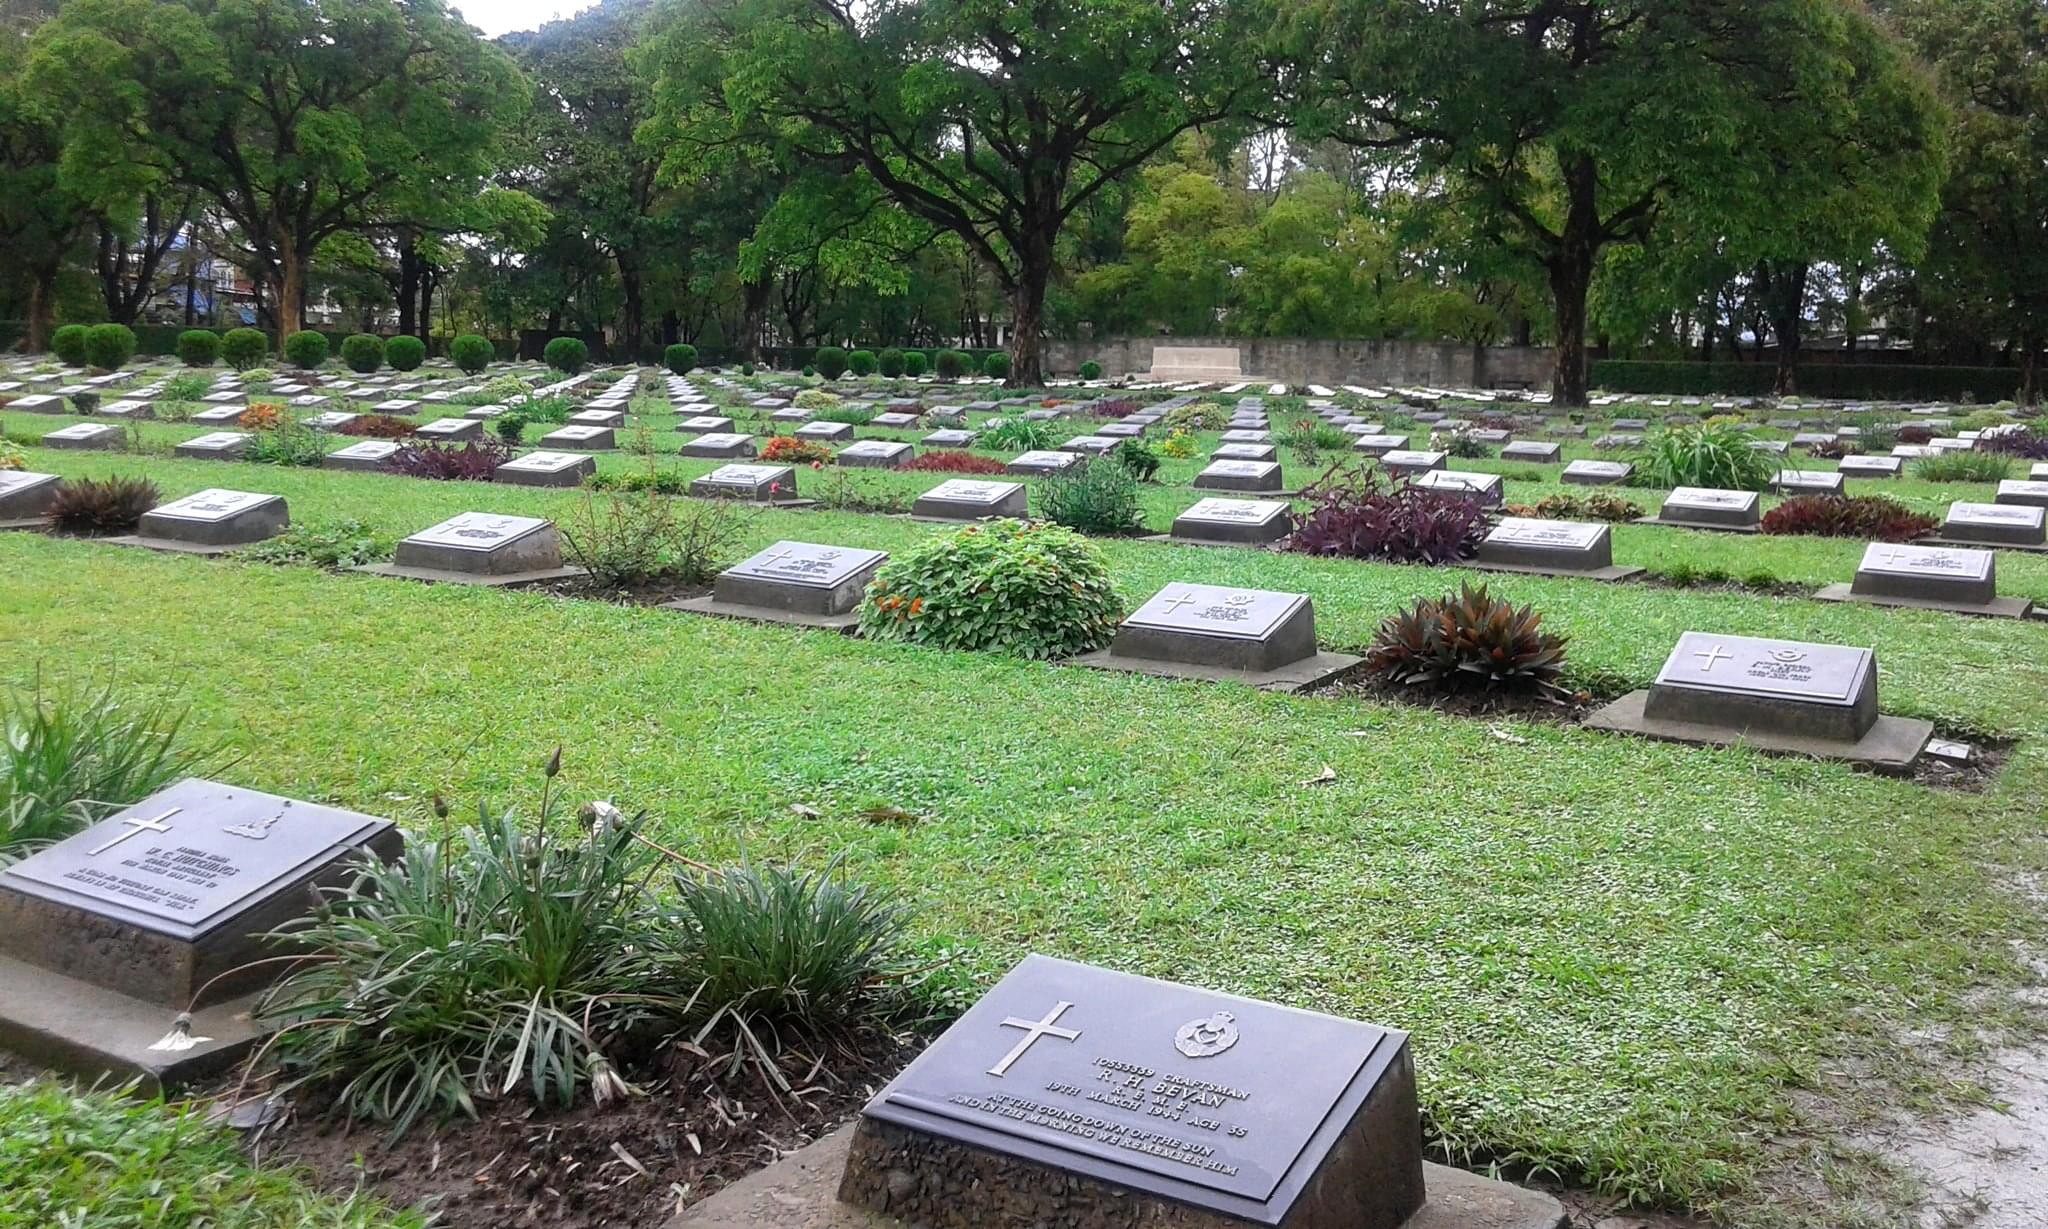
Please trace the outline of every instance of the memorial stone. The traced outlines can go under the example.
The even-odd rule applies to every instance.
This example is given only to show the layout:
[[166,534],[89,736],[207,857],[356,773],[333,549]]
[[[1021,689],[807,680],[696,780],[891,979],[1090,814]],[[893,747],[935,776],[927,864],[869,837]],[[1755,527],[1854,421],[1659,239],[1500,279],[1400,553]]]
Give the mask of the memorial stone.
[[1108,652],[1115,657],[1152,659],[1250,673],[1269,672],[1316,655],[1313,607],[1308,595],[1177,583],[1162,589],[1122,622]]
[[1957,501],[1951,504],[1939,536],[1944,540],[1962,543],[2007,546],[2038,547],[2048,544],[2048,510],[2031,506]]
[[1008,474],[1023,476],[1047,476],[1065,472],[1081,461],[1078,454],[1062,451],[1033,450],[1021,454],[1007,462],[1005,468]]
[[740,498],[755,502],[789,502],[798,499],[796,473],[793,467],[772,465],[728,464],[692,481],[689,493],[694,496],[707,497]]
[[1995,499],[1996,504],[2044,508],[2048,508],[2048,481],[2020,480],[2003,480],[1998,483]]
[[1284,538],[1293,527],[1288,503],[1276,500],[1248,500],[1208,497],[1187,508],[1174,519],[1170,535],[1173,539],[1202,543],[1265,544]]
[[1283,489],[1283,470],[1279,463],[1271,461],[1216,460],[1210,463],[1192,480],[1191,485],[1194,489],[1258,492],[1276,492]]
[[913,516],[950,520],[972,520],[990,517],[1009,517],[1022,518],[1027,515],[1027,489],[1022,484],[964,479],[953,479],[942,482],[918,497],[911,508]]
[[847,616],[858,608],[866,588],[888,555],[879,551],[787,541],[781,541],[720,573],[715,581],[712,602],[721,606],[740,606],[815,617]]
[[1438,469],[1421,473],[1414,482],[1417,487],[1449,494],[1465,495],[1477,500],[1483,507],[1497,507],[1503,502],[1504,484],[1501,476],[1496,474]]
[[322,461],[322,468],[362,471],[375,471],[383,469],[385,465],[400,449],[401,445],[396,442],[387,440],[365,440],[325,455]]
[[[615,430],[609,427],[574,425],[566,425],[546,434],[538,442],[543,448],[557,450],[608,451],[616,447]],[[699,437],[699,442],[710,437]]]
[[1608,525],[1505,516],[1481,543],[1475,561],[1494,569],[1552,574],[1598,575],[1604,579],[1619,579],[1640,569],[1615,569],[1612,557],[1611,531]]
[[237,460],[245,453],[253,437],[247,433],[235,432],[214,432],[181,442],[174,446],[174,454],[181,457],[198,459]]
[[414,433],[421,440],[444,443],[464,442],[483,439],[484,425],[482,421],[466,418],[441,418],[419,426]]
[[842,449],[835,455],[835,463],[841,467],[895,469],[907,464],[914,456],[914,447],[905,443],[881,440],[858,441]]
[[681,445],[679,455],[706,458],[724,458],[751,457],[756,455],[756,443],[751,435],[726,432],[708,432],[697,436]]
[[39,445],[55,449],[84,450],[110,449],[118,447],[122,439],[122,429],[116,425],[104,423],[79,423],[49,432],[40,437]]
[[1656,522],[1681,526],[1733,530],[1754,530],[1760,523],[1760,497],[1754,492],[1685,487],[1672,490],[1663,503]]
[[207,552],[224,550],[271,538],[290,525],[286,500],[274,495],[218,489],[209,489],[157,506],[142,515],[133,537],[115,540]]
[[373,565],[365,570],[433,578],[473,578],[501,582],[516,578],[554,577],[575,571],[562,566],[559,532],[553,522],[544,519],[467,511],[400,541],[391,566]]
[[1378,458],[1379,466],[1389,474],[1415,476],[1445,467],[1447,452],[1432,450],[1416,450],[1396,449],[1381,453]]
[[0,527],[19,528],[40,525],[47,519],[50,505],[64,486],[64,480],[57,475],[15,470],[0,470]]
[[493,471],[493,480],[501,483],[545,487],[577,487],[596,473],[596,459],[584,453],[556,451],[534,451],[500,465]]

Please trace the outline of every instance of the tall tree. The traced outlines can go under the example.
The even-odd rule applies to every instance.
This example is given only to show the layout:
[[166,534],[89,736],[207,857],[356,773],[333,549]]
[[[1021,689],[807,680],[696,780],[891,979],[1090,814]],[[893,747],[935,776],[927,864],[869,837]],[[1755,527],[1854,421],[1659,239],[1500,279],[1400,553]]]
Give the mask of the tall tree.
[[909,214],[958,237],[998,281],[1009,299],[1013,387],[1043,383],[1040,344],[1047,290],[1062,229],[1076,212],[1192,128],[1225,120],[1245,110],[1262,82],[1253,47],[1254,12],[1245,0],[1196,0],[1168,6],[1149,0],[700,0],[674,9],[648,59],[657,78],[656,121],[673,161],[701,161],[736,141],[768,142],[814,168],[866,174]]
[[1282,36],[1309,131],[1367,148],[1410,151],[1414,174],[1446,190],[1547,271],[1557,355],[1552,392],[1562,403],[1585,404],[1587,397],[1587,299],[1603,250],[1644,241],[1669,212],[1751,209],[1802,109],[1831,105],[1853,84],[1848,44],[1872,32],[1851,0],[1314,0],[1294,10]]
[[30,352],[45,349],[53,320],[57,278],[67,256],[93,222],[89,203],[60,183],[59,167],[63,152],[63,132],[47,106],[42,106],[26,74],[31,31],[55,9],[54,3],[31,4],[0,25],[0,253],[28,283],[25,345]]
[[36,89],[63,109],[65,181],[92,198],[103,195],[110,169],[150,187],[196,191],[237,229],[282,330],[302,324],[308,264],[322,241],[340,232],[387,224],[413,212],[473,198],[493,165],[501,136],[526,103],[526,92],[511,62],[435,0],[72,0],[35,35],[29,76]]

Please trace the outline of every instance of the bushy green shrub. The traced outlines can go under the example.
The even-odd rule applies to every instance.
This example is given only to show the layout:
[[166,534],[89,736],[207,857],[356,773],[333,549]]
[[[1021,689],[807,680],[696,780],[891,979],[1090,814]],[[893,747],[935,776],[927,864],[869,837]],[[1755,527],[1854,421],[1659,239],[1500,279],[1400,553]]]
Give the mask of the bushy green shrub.
[[1107,455],[1113,461],[1127,470],[1138,482],[1148,482],[1153,479],[1162,463],[1160,454],[1141,440],[1134,438],[1127,438],[1113,448]]
[[313,370],[325,362],[329,354],[329,341],[324,334],[309,329],[291,333],[284,341],[283,351],[286,358],[296,367],[303,370]]
[[670,581],[683,584],[707,583],[734,560],[740,542],[753,523],[753,508],[733,500],[675,500],[660,490],[659,473],[649,460],[645,482],[584,491],[583,500],[561,520],[565,558],[601,585],[623,587]]
[[1058,441],[1060,430],[1049,421],[1033,420],[1018,416],[990,421],[985,424],[976,442],[979,447],[1001,451],[1025,451],[1049,449]]
[[1079,375],[1081,379],[1088,381],[1100,380],[1102,373],[1102,368],[1100,363],[1093,360],[1083,361],[1079,368]]
[[892,347],[882,350],[877,356],[877,369],[883,377],[891,379],[899,378],[904,374],[905,356],[901,349]]
[[1107,645],[1122,614],[1104,559],[1093,544],[1064,527],[999,520],[926,539],[890,558],[870,585],[860,619],[864,635],[952,649],[996,650],[1034,658],[1066,657]]
[[905,377],[912,378],[922,377],[929,369],[929,362],[924,352],[917,350],[909,350],[904,352],[903,359],[903,373]]
[[50,349],[66,366],[84,366],[87,360],[86,350],[88,331],[87,325],[69,324],[55,328],[49,340]]
[[186,711],[165,701],[133,701],[110,685],[97,690],[19,693],[0,701],[0,820],[0,862],[25,853],[31,847],[64,838],[185,777],[205,770],[219,755],[219,746],[192,747],[182,735]]
[[204,397],[213,385],[208,379],[195,373],[185,373],[170,377],[165,381],[157,406],[160,418],[165,403],[195,402]]
[[1210,402],[1197,402],[1181,406],[1169,411],[1162,423],[1168,431],[1183,430],[1194,432],[1227,430],[1231,412],[1221,405]]
[[461,370],[471,376],[479,375],[487,369],[495,357],[495,348],[487,338],[473,334],[464,334],[453,338],[449,344],[448,352],[450,360]]
[[1010,355],[1004,352],[998,351],[987,355],[982,365],[982,371],[985,376],[997,379],[1007,379],[1011,369],[1012,363]]
[[1277,441],[1281,446],[1290,449],[1297,460],[1305,464],[1313,464],[1326,452],[1343,454],[1351,448],[1351,438],[1341,428],[1309,414],[1296,420],[1278,435]]
[[741,375],[750,377],[756,374],[757,369],[755,364],[751,362],[743,362],[740,366]]
[[1749,447],[1748,435],[1730,425],[1702,424],[1664,429],[1650,437],[1637,464],[1636,484],[1670,488],[1684,486],[1729,490],[1766,491],[1772,485],[1779,465],[1775,456]]
[[417,369],[426,359],[427,347],[422,340],[414,336],[401,335],[390,338],[384,345],[384,359],[395,371],[409,372]]
[[834,346],[821,347],[816,353],[811,366],[827,380],[836,380],[847,370],[848,356],[844,349]]
[[790,402],[793,408],[818,411],[840,408],[844,403],[839,396],[819,388],[801,389]]
[[952,349],[945,349],[938,352],[935,362],[935,372],[941,379],[956,380],[965,375],[969,368],[971,361],[970,356],[960,351]]
[[857,376],[869,376],[875,374],[878,364],[878,359],[874,352],[866,349],[857,349],[849,353],[847,357],[848,371]]
[[288,416],[282,416],[272,426],[254,433],[244,455],[251,462],[298,467],[317,467],[323,463],[327,449],[327,442],[323,434]]
[[1088,534],[1125,534],[1138,531],[1144,525],[1138,499],[1138,478],[1124,465],[1110,459],[1098,458],[1081,462],[1064,473],[1047,478],[1041,486],[1037,502],[1040,514],[1050,521]]
[[556,337],[547,343],[543,351],[543,358],[549,367],[570,375],[577,374],[588,362],[589,357],[588,346],[581,339],[570,337]]
[[529,421],[525,414],[518,410],[510,410],[491,420],[490,430],[508,445],[516,445],[520,443]]
[[383,365],[385,350],[383,341],[375,335],[358,333],[345,338],[341,347],[341,355],[344,362],[352,371],[361,374],[370,374],[375,372]]
[[302,565],[334,570],[341,570],[375,562],[390,553],[367,524],[352,518],[338,521],[295,523],[276,536],[240,549],[236,554],[243,559],[278,565]]
[[87,331],[85,351],[88,362],[93,366],[111,371],[121,368],[135,354],[136,340],[134,332],[127,326],[115,323],[95,325]]
[[221,355],[228,365],[239,371],[245,371],[261,364],[269,352],[269,339],[262,331],[252,328],[237,328],[226,333],[222,340]]
[[685,343],[676,343],[666,347],[664,351],[664,365],[674,375],[684,375],[695,368],[699,361],[699,353],[695,346]]
[[209,367],[218,361],[221,345],[220,335],[208,329],[190,329],[180,333],[177,340],[177,355],[187,367]]

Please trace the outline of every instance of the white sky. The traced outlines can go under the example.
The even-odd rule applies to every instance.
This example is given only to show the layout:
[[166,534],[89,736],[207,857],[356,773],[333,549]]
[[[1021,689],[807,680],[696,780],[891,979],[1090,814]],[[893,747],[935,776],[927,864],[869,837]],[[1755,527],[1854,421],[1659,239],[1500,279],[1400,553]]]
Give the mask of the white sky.
[[508,32],[534,29],[557,17],[568,16],[590,6],[593,0],[452,0],[451,7],[460,12],[465,20],[480,29],[485,36],[494,37]]

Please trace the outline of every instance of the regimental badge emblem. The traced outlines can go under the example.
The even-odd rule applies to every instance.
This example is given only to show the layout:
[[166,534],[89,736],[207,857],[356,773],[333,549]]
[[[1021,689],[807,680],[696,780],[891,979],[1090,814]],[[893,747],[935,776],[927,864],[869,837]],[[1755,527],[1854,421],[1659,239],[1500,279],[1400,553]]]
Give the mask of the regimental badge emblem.
[[1182,1026],[1175,1035],[1175,1047],[1189,1058],[1204,1058],[1218,1055],[1232,1048],[1238,1042],[1240,1034],[1233,1015],[1226,1011],[1219,1011],[1207,1018],[1194,1020]]

